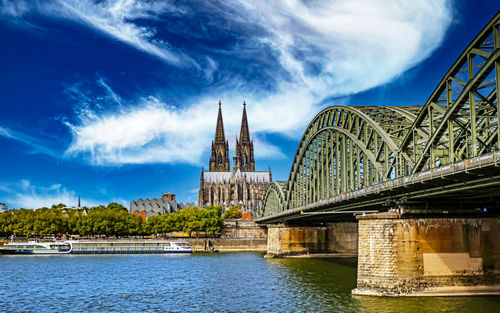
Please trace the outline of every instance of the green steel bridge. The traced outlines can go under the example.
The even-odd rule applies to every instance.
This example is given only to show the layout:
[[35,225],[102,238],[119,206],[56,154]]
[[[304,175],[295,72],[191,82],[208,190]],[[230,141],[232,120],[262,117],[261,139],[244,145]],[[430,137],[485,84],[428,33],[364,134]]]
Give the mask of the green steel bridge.
[[444,76],[424,105],[414,106],[331,106],[320,112],[309,124],[303,135],[293,161],[288,181],[272,182],[266,191],[263,216],[256,220],[260,224],[286,223],[312,223],[351,217],[364,212],[395,210],[427,214],[431,213],[450,214],[496,212],[500,213],[500,95],[500,45],[499,36],[500,12],[498,12],[472,41]]

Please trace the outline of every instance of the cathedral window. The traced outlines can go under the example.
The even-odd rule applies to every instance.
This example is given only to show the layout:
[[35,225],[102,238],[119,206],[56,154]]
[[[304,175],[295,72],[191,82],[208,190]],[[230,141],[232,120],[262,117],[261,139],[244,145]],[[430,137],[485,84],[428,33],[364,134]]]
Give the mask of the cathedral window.
[[243,159],[243,164],[247,164],[247,158],[246,155]]
[[241,185],[238,185],[237,189],[238,191],[238,201],[242,201],[243,199],[243,190]]
[[218,158],[218,163],[221,164],[222,164],[222,156],[219,155]]

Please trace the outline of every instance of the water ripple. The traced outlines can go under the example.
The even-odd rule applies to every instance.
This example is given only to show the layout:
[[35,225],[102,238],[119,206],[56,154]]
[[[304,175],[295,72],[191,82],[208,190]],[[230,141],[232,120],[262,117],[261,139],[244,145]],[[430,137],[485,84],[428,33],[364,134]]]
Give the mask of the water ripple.
[[0,295],[0,311],[5,312],[311,312],[450,312],[470,309],[476,312],[494,312],[500,303],[497,298],[413,298],[399,299],[360,297],[353,297],[350,293],[356,282],[356,260],[339,261],[304,259],[264,259],[261,254],[252,253],[172,256],[168,255],[71,256],[0,256],[0,286],[4,287]]

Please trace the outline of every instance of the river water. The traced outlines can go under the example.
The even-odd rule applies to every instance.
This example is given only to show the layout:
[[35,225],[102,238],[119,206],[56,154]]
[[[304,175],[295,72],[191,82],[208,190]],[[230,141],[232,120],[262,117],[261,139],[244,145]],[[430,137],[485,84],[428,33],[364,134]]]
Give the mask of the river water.
[[198,254],[188,255],[130,255],[106,256],[0,256],[0,312],[246,312],[471,312],[500,312],[500,297],[384,298],[351,296],[350,292],[356,285],[356,260],[308,259],[265,259],[261,253],[222,253],[209,255]]

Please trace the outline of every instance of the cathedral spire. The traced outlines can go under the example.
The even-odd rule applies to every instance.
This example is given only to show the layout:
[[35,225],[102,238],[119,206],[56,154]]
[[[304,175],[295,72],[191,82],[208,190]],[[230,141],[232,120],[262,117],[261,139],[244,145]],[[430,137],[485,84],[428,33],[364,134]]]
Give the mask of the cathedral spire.
[[233,158],[233,171],[239,169],[243,172],[251,172],[255,171],[255,165],[253,143],[250,139],[250,135],[247,117],[246,108],[246,104],[244,101],[243,106],[243,110],[241,126],[239,142],[237,139],[236,144],[235,155]]
[[215,143],[223,143],[227,140],[225,140],[225,136],[223,122],[221,106],[221,101],[218,102],[219,106],[218,113],[216,130],[215,137]]
[[212,143],[212,148],[209,167],[209,172],[226,172],[230,170],[229,153],[228,143],[225,138],[221,106],[221,101],[219,101],[219,105],[217,121],[215,137]]
[[244,100],[243,105],[243,112],[241,125],[240,136],[240,140],[239,140],[241,144],[249,144],[250,142],[250,137],[248,123],[246,109],[246,104]]

